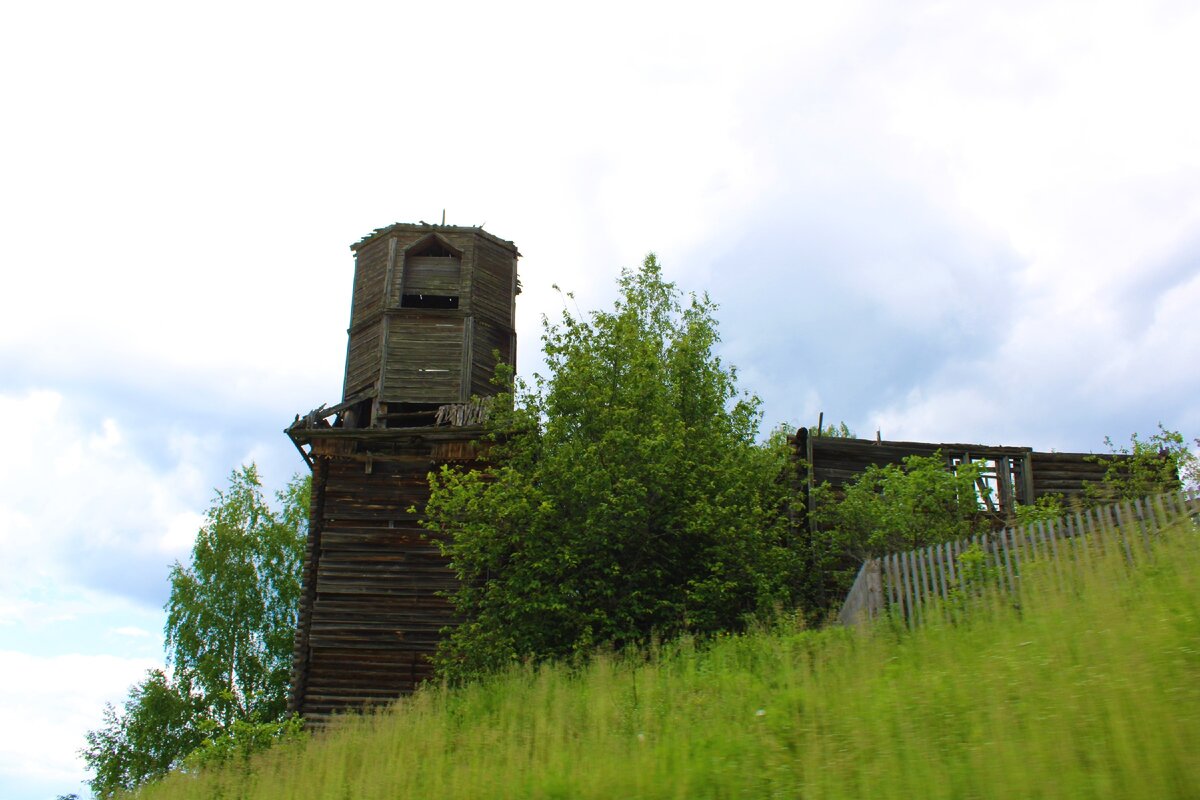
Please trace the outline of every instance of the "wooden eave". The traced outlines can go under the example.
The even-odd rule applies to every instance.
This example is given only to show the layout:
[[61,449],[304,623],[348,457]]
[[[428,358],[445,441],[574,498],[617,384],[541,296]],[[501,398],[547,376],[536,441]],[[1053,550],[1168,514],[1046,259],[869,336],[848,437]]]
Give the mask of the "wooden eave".
[[905,453],[918,452],[934,449],[945,451],[946,455],[966,452],[974,454],[992,454],[1008,456],[1018,456],[1033,452],[1031,448],[1016,446],[985,445],[978,443],[943,443],[884,440],[880,441],[854,438],[813,436],[811,440],[815,443],[820,442],[821,449],[830,450],[860,451],[868,448],[878,452],[891,451],[900,451]]
[[321,440],[363,443],[367,444],[394,441],[400,439],[416,439],[434,442],[441,441],[460,440],[464,438],[481,438],[485,432],[484,426],[425,426],[401,428],[356,428],[352,429],[328,427],[322,428],[307,428],[291,427],[284,432],[298,444],[308,444]]
[[434,230],[427,235],[415,241],[403,249],[403,253],[407,254],[416,249],[422,248],[426,247],[430,240],[434,240],[450,252],[457,258],[463,258],[463,251],[448,240],[438,230]]
[[410,223],[396,223],[375,230],[350,246],[351,251],[356,252],[369,242],[395,232],[424,233],[429,232],[436,233],[440,232],[461,233],[478,235],[489,241],[510,251],[517,257],[521,256],[515,244],[511,241],[502,239],[477,226],[462,226]]
[[810,433],[814,445],[827,452],[872,452],[880,454],[906,454],[940,450],[946,455],[966,454],[981,456],[1023,456],[1028,453],[1043,461],[1075,462],[1089,458],[1121,460],[1121,454],[1104,454],[1037,451],[1030,447],[1016,446],[988,445],[977,443],[945,443],[866,439],[824,436],[814,436]]

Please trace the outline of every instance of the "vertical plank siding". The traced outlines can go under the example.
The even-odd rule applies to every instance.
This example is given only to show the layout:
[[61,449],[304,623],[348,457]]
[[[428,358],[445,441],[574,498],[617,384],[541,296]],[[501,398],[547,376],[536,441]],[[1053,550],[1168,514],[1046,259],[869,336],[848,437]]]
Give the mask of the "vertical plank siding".
[[1187,518],[1200,527],[1200,492],[1178,492],[1072,513],[1048,524],[1039,521],[1022,527],[1007,527],[983,536],[889,555],[865,561],[837,616],[842,624],[853,624],[879,616],[889,608],[910,624],[921,624],[925,611],[922,607],[931,599],[950,600],[950,593],[963,584],[957,558],[974,543],[983,551],[986,565],[991,568],[995,585],[1006,592],[1019,597],[1022,567],[1035,561],[1049,564],[1057,579],[1077,561],[1085,567],[1090,559],[1088,543],[1106,556],[1120,555],[1130,564],[1152,556],[1155,537],[1165,528]]

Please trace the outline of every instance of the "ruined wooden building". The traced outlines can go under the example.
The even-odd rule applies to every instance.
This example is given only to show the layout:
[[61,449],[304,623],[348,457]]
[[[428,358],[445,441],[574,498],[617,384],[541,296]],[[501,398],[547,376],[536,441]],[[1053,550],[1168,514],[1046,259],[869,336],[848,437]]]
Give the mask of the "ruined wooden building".
[[312,500],[289,705],[311,725],[335,713],[387,701],[411,691],[431,670],[429,659],[442,627],[455,622],[453,609],[441,593],[453,587],[455,579],[435,543],[424,537],[418,515],[428,496],[427,474],[445,462],[471,464],[480,432],[470,399],[495,394],[491,379],[498,361],[515,364],[516,338],[514,323],[518,251],[515,245],[476,227],[399,223],[376,231],[353,246],[355,269],[342,401],[298,418],[286,431],[313,471]]
[[982,467],[977,489],[982,511],[1002,520],[1010,516],[1016,505],[1030,505],[1045,495],[1059,494],[1068,500],[1084,495],[1086,484],[1102,482],[1108,467],[1107,461],[1118,456],[1099,459],[1094,455],[1081,453],[1038,452],[1029,447],[955,443],[935,443],[873,440],[816,435],[807,428],[800,428],[791,440],[796,457],[797,485],[806,509],[812,488],[827,482],[837,490],[872,465],[901,464],[906,457],[940,455],[949,470],[962,463],[975,462]]
[[[429,492],[427,474],[444,464],[473,465],[482,428],[475,399],[495,393],[491,379],[498,362],[515,364],[516,340],[514,325],[518,251],[515,245],[476,227],[400,223],[375,231],[354,245],[355,269],[343,388],[341,401],[297,418],[286,431],[312,470],[312,501],[294,655],[290,707],[313,725],[333,714],[391,700],[409,692],[431,673],[430,659],[442,629],[458,621],[444,593],[455,588],[455,575],[418,523]],[[960,461],[985,460],[990,512],[1000,515],[1047,492],[1081,493],[1085,481],[1101,479],[1105,468],[1081,454],[1041,453],[1019,447],[874,441],[812,436],[803,428],[793,439],[797,462],[796,487],[806,500],[811,487],[828,481],[837,488],[871,464],[899,463],[906,455],[941,453],[950,469]]]

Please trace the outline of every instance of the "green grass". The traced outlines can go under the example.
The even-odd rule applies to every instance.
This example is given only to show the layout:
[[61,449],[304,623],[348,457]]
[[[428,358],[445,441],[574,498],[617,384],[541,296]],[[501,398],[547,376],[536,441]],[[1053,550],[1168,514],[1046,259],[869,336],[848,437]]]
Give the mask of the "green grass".
[[382,713],[344,720],[337,729],[294,747],[275,749],[240,769],[172,777],[141,792],[143,798],[673,798],[1200,798],[1200,543],[1191,527],[1176,529],[1137,570],[1096,554],[1068,570],[1036,564],[1026,569],[1020,610],[1003,597],[979,601],[965,623],[937,621],[911,632],[885,620],[867,631],[784,629],[722,639],[699,647],[684,641],[635,658],[598,657],[585,669],[517,669],[494,680],[457,690],[432,687]]

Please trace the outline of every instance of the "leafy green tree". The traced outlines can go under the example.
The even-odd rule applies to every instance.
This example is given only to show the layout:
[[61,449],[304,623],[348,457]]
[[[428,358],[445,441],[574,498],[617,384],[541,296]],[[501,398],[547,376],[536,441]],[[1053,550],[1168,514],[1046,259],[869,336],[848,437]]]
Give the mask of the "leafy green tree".
[[256,468],[251,464],[233,472],[228,490],[219,492],[203,527],[199,531],[188,567],[177,563],[171,568],[171,595],[167,606],[166,641],[168,661],[177,680],[202,699],[207,715],[224,729],[237,720],[275,720],[285,712],[305,537],[302,519],[307,508],[309,481],[295,479],[280,498],[285,511],[278,517],[265,501]]
[[535,376],[533,387],[510,383],[513,392],[493,407],[490,461],[482,471],[466,472],[448,467],[431,476],[432,495],[426,509],[426,527],[436,534],[462,583],[452,599],[466,620],[445,639],[437,659],[443,672],[455,677],[481,673],[517,659],[560,658],[646,640],[654,632],[668,637],[685,630],[704,632],[738,627],[750,615],[788,598],[791,560],[785,515],[787,447],[781,436],[758,446],[759,400],[738,390],[734,371],[712,353],[719,340],[713,304],[707,297],[684,297],[650,254],[638,271],[622,271],[615,308],[581,317],[565,310],[557,325],[544,319],[542,337],[549,376]]
[[[1157,433],[1143,439],[1133,432],[1128,446],[1117,446],[1110,437],[1105,437],[1105,443],[1110,452],[1108,456],[1096,456],[1094,460],[1107,466],[1104,478],[1100,483],[1090,483],[1085,486],[1085,498],[1094,504],[1118,500],[1131,500],[1183,488],[1200,489],[1200,461],[1179,432],[1166,429],[1160,421]],[[1129,457],[1124,459],[1111,458],[1116,455]],[[1194,444],[1200,450],[1200,438]]]
[[826,483],[814,488],[810,502],[811,529],[802,546],[805,568],[802,579],[805,608],[817,616],[842,602],[861,563],[869,558],[964,538],[989,528],[991,523],[981,512],[978,490],[981,466],[975,463],[958,464],[954,470],[947,469],[945,460],[939,453],[932,456],[907,456],[901,464],[872,465],[838,491]]
[[1060,519],[1067,511],[1067,502],[1063,493],[1048,493],[1040,496],[1032,503],[1026,504],[1017,504],[1013,509],[1016,524],[1023,526],[1039,522],[1050,522]]
[[855,438],[855,434],[847,425],[844,421],[835,424],[831,423],[820,428],[814,429],[811,434],[819,437],[836,438]]
[[303,721],[298,715],[283,720],[266,722],[255,722],[235,720],[221,736],[207,738],[191,751],[184,760],[185,769],[194,770],[234,763],[248,765],[252,756],[282,742],[304,740]]
[[189,566],[177,563],[171,568],[171,588],[165,632],[170,673],[154,669],[133,688],[120,713],[110,705],[104,710],[103,727],[89,732],[82,755],[95,776],[90,782],[94,793],[101,799],[131,789],[182,765],[188,755],[202,748],[206,754],[193,763],[207,763],[226,751],[242,751],[273,735],[288,735],[290,730],[275,724],[285,717],[290,661],[298,603],[310,484],[309,477],[296,477],[277,497],[281,509],[275,512],[265,500],[256,467],[250,465],[234,470],[227,491],[218,490],[194,545]]
[[179,764],[182,755],[198,747],[205,738],[196,723],[201,711],[199,700],[181,690],[162,670],[150,670],[142,681],[132,688],[120,715],[111,704],[105,706],[102,728],[86,733],[87,745],[82,754],[95,775],[89,783],[96,796],[103,798],[111,797],[119,790],[130,790],[148,780],[162,775]]

